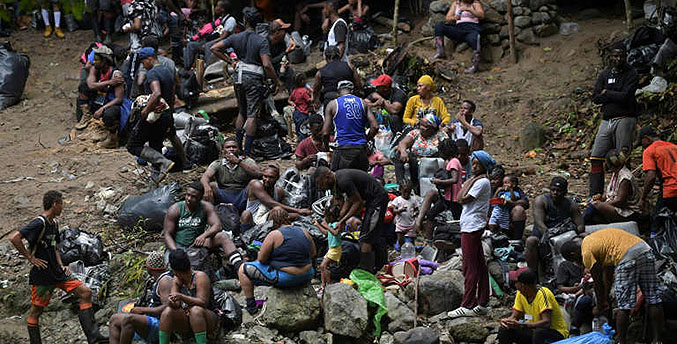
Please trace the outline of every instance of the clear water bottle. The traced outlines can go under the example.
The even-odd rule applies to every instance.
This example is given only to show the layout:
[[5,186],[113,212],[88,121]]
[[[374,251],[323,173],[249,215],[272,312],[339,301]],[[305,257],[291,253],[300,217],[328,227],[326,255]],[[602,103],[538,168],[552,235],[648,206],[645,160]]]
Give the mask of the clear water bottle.
[[402,259],[408,259],[412,258],[416,256],[416,249],[410,238],[405,238],[405,243],[402,245],[400,253]]

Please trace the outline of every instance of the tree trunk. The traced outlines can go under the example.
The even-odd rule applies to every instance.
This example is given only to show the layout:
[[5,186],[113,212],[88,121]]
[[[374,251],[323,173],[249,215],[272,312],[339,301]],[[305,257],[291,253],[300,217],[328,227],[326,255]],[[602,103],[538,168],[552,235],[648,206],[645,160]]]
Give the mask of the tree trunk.
[[395,0],[394,7],[393,28],[392,34],[393,40],[396,46],[398,43],[398,24],[399,12],[400,0]]
[[631,33],[632,29],[632,20],[631,5],[630,0],[624,0],[626,16],[626,23],[628,31],[628,33]]

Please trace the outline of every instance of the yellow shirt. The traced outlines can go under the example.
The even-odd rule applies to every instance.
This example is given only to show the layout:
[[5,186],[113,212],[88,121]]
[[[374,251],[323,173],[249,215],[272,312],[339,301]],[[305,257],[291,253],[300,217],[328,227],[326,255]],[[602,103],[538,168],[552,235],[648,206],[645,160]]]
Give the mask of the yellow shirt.
[[642,239],[621,229],[613,228],[606,228],[597,231],[585,237],[581,246],[581,252],[584,266],[588,269],[592,268],[597,261],[604,266],[616,266],[621,260],[628,250],[635,245],[643,241]]
[[518,291],[515,300],[513,308],[515,310],[524,313],[525,320],[532,323],[540,321],[542,313],[547,310],[551,310],[551,317],[550,328],[557,331],[567,338],[569,333],[567,326],[563,318],[558,304],[552,292],[547,287],[540,287],[538,290],[536,295],[531,303],[528,302],[527,298]]
[[452,120],[447,110],[443,100],[439,97],[435,96],[432,97],[430,105],[424,105],[419,94],[409,98],[407,102],[403,116],[403,122],[407,124],[414,125],[417,123],[420,117],[419,113],[425,114],[425,110],[432,110],[436,116],[441,119],[443,124],[447,124]]

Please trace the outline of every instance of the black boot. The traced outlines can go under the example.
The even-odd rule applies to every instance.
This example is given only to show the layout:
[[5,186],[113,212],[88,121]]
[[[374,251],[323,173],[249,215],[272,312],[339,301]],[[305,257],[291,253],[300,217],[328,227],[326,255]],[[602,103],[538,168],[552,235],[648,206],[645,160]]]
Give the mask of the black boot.
[[97,13],[95,12],[96,13],[92,13],[91,21],[92,29],[95,35],[95,41],[101,43],[103,42],[99,23],[99,19]]
[[42,344],[40,332],[40,330],[38,326],[27,326],[30,340],[30,344]]
[[106,33],[104,41],[104,44],[108,44],[107,45],[112,43],[112,37],[114,30],[114,17],[111,17],[111,14],[105,13],[103,15],[103,22]]
[[103,336],[99,331],[98,326],[95,321],[93,308],[89,308],[84,310],[80,310],[78,313],[79,320],[82,328],[87,338],[87,342],[90,344],[101,343],[108,343],[109,341],[108,337]]

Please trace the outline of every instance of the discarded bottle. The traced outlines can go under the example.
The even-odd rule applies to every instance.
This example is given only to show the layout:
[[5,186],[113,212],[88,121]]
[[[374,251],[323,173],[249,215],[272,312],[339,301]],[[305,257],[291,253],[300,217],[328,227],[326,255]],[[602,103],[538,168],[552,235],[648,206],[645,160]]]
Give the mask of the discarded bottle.
[[579,32],[579,27],[577,23],[573,22],[565,22],[560,25],[560,34],[563,35],[570,35]]
[[400,253],[402,259],[409,259],[415,257],[416,253],[416,249],[410,238],[405,238],[405,243],[402,245]]

